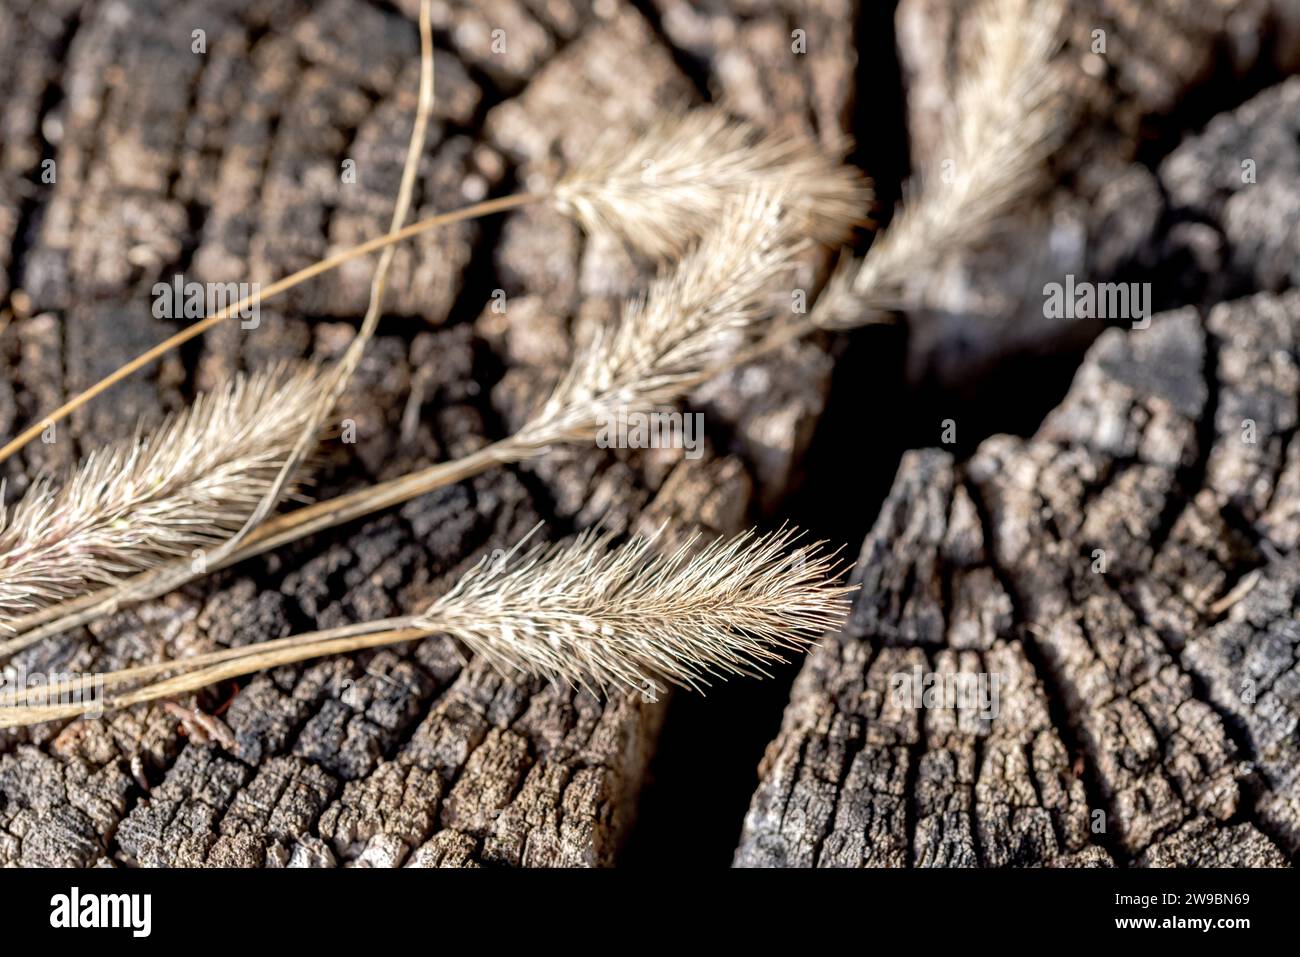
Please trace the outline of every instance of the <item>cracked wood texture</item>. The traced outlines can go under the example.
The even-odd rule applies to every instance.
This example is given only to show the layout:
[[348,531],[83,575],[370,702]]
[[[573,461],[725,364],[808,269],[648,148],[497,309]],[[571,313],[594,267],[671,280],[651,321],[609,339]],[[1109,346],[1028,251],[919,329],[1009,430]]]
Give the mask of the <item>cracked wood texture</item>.
[[[993,437],[960,469],[943,451],[909,452],[854,573],[861,587],[849,625],[812,655],[796,682],[780,735],[768,749],[735,861],[740,865],[925,866],[1077,865],[1109,862],[1156,866],[1284,865],[1300,848],[1300,762],[1296,744],[1300,697],[1295,614],[1300,595],[1295,417],[1300,395],[1300,295],[1293,291],[1160,315],[1146,331],[1109,331],[1094,345],[1067,398],[1032,439]],[[1000,702],[992,718],[975,709],[910,708],[890,693],[892,675],[914,671],[998,675]]]
[[[779,736],[768,747],[734,862],[741,866],[1090,866],[1283,866],[1300,853],[1300,554],[1300,291],[1295,286],[1300,240],[1300,78],[1293,78],[1216,119],[1147,174],[1159,189],[1164,229],[1146,238],[1154,258],[1178,264],[1185,283],[1167,292],[1196,302],[1151,318],[1149,328],[1110,328],[1092,345],[1067,395],[1031,438],[989,437],[965,464],[938,450],[907,452],[854,573],[861,587],[848,625],[809,657],[794,686]],[[997,710],[912,707],[891,692],[892,676],[915,672],[998,676]],[[1253,183],[1240,175],[1247,157],[1262,171]]]
[[[418,49],[414,2],[261,0],[191,3],[10,0],[0,10],[0,296],[11,300],[0,331],[0,434],[11,434],[181,325],[151,317],[151,286],[180,272],[188,281],[268,281],[386,229],[416,102]],[[630,819],[666,704],[620,694],[606,700],[499,676],[442,638],[405,646],[278,669],[197,696],[234,731],[232,749],[192,741],[161,707],[143,706],[99,720],[47,725],[0,735],[0,865],[605,865],[613,860]],[[594,523],[731,533],[746,524],[751,501],[778,498],[824,401],[831,360],[818,344],[799,344],[756,369],[708,410],[736,454],[612,453],[590,448],[478,477],[375,518],[295,545],[26,652],[17,660],[31,672],[103,670],[417,609],[492,549],[508,548],[539,520],[551,538]],[[436,103],[413,206],[413,218],[545,181],[609,126],[643,124],[667,106],[734,94],[734,108],[766,123],[832,135],[846,126],[853,83],[851,9],[837,1],[768,6],[741,19],[724,3],[703,10],[606,0],[436,2]],[[381,329],[336,415],[355,424],[356,444],[326,441],[313,495],[324,497],[478,448],[516,424],[563,367],[583,326],[615,320],[619,301],[643,287],[651,267],[541,208],[426,234],[397,250]],[[256,330],[230,322],[114,389],[2,468],[12,497],[43,469],[58,469],[232,375],[280,358],[339,356],[365,307],[373,261],[353,263],[264,307]],[[817,56],[794,57],[788,40],[794,8]],[[344,161],[355,162],[356,183],[341,183]]]
[[[1117,522],[1156,513],[1159,547],[1201,584],[1189,594],[1172,572],[1147,583],[1112,577],[1052,580],[1040,607],[1030,602],[1015,529],[1034,515],[999,503],[997,481],[929,454],[910,458],[875,535],[865,594],[849,633],[811,659],[792,703],[784,745],[774,747],[738,860],[754,862],[1006,863],[1273,859],[1291,851],[1290,633],[1283,618],[1300,456],[1292,456],[1291,366],[1270,352],[1267,381],[1250,372],[1264,337],[1230,348],[1235,321],[1198,322],[1186,327],[1215,373],[1180,412],[1191,429],[1152,432],[1158,463],[1174,438],[1197,445],[1169,481],[1234,502],[1222,543],[1180,509],[1193,499],[1126,479],[1143,507],[1110,511]],[[180,325],[151,317],[151,285],[179,273],[194,281],[268,281],[386,228],[416,98],[415,0],[217,0],[213,2],[9,0],[0,12],[0,339],[0,434],[11,435]],[[441,865],[611,863],[630,820],[665,705],[617,695],[606,701],[502,678],[440,640],[280,669],[196,697],[235,732],[232,749],[191,741],[162,707],[0,734],[0,864]],[[718,448],[699,460],[585,450],[490,474],[252,562],[23,654],[28,671],[102,670],[410,610],[540,520],[552,538],[596,522],[729,532],[780,504],[825,403],[833,356],[814,341],[722,378],[696,395]],[[848,127],[860,73],[850,0],[685,3],[679,0],[451,0],[435,3],[437,101],[412,213],[417,217],[545,182],[608,126],[642,122],[667,105],[713,99],[764,123],[830,136]],[[320,498],[477,448],[516,425],[585,336],[648,278],[651,266],[541,207],[425,235],[397,251],[383,325],[337,415],[356,424],[357,443],[325,442],[314,493]],[[1153,173],[1116,149],[1123,176],[1086,213],[1103,275],[1132,261],[1165,269],[1173,307],[1295,284],[1276,209],[1295,210],[1294,133],[1269,119],[1298,115],[1284,98],[1209,131],[1189,158]],[[281,358],[339,356],[365,307],[371,263],[354,263],[264,307],[257,330],[229,323],[116,388],[0,469],[10,494],[241,371]],[[1286,1],[1249,0],[1229,26],[1219,14],[1189,20],[1183,0],[1158,0],[1180,55],[1143,49],[1105,79],[1141,118],[1200,84],[1226,42],[1236,64],[1282,58],[1297,40]],[[880,682],[911,665],[1007,674],[998,723],[890,711]],[[1051,602],[1084,586],[1099,590],[1096,663],[1051,635],[1066,613]],[[1256,420],[1260,445],[1211,455],[1211,423],[1230,413]],[[1249,135],[1267,194],[1237,188],[1216,163],[1240,163],[1239,136]],[[1098,0],[1119,36],[1144,30],[1137,0]],[[1022,535],[1056,555],[1081,544],[1081,531],[1030,527]],[[1142,660],[1116,656],[1114,621],[1144,621]],[[1141,674],[1157,675],[1181,697],[1151,703],[1133,691]],[[917,341],[961,354],[966,333],[941,330]],[[1132,401],[1131,428],[1146,431],[1154,398]],[[1252,53],[1246,40],[1263,23],[1275,46]],[[1120,478],[1143,461],[1128,451],[1110,464]],[[1250,319],[1265,300],[1241,300],[1231,317]],[[1050,435],[1006,453],[1024,462]],[[805,30],[808,54],[792,55],[794,28]],[[356,183],[340,184],[344,161],[355,161]],[[1120,730],[1135,742],[1108,758]],[[1086,435],[1109,440],[1113,417]],[[1243,598],[1215,613],[1222,594]]]

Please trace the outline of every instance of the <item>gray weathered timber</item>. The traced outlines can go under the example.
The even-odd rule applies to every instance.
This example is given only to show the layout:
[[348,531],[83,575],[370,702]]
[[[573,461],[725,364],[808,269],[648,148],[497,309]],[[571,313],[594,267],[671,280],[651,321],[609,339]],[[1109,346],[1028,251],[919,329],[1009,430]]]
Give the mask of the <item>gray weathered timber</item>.
[[[942,451],[909,453],[854,573],[863,586],[848,626],[811,657],[795,685],[780,736],[770,745],[736,858],[738,865],[1073,864],[1113,859],[1129,865],[1283,865],[1300,849],[1300,800],[1295,735],[1300,706],[1294,611],[1300,592],[1296,559],[1295,416],[1300,403],[1300,295],[1293,291],[1158,316],[1146,330],[1109,330],[1094,344],[1067,397],[1031,440],[995,436],[961,469]],[[999,714],[891,707],[889,676],[916,667],[926,672],[969,671],[1003,675]],[[1252,421],[1255,441],[1242,441]]]
[[[1300,544],[1300,295],[1294,288],[1300,238],[1300,78],[1291,78],[1217,118],[1166,156],[1154,174],[1132,167],[1159,197],[1161,228],[1145,239],[1152,271],[1133,278],[1177,281],[1164,295],[1200,303],[1153,317],[1149,329],[1111,329],[1093,344],[1066,398],[1030,440],[994,436],[961,468],[939,450],[907,454],[856,568],[862,589],[847,629],[810,658],[794,687],[780,736],[769,747],[735,860],[739,864],[1070,864],[1108,859],[1124,864],[1205,866],[1285,863],[1300,850],[1300,678],[1296,671],[1297,548]],[[889,676],[918,666],[927,672],[1005,670],[1007,697],[994,721],[978,721],[938,711],[902,712],[886,707]],[[1253,182],[1243,178],[1242,159],[1255,159]],[[1008,740],[1017,747],[1014,763],[1002,758]],[[936,817],[938,794],[951,814]]]
[[[940,452],[909,453],[860,557],[853,579],[862,585],[849,624],[810,656],[794,687],[782,729],[765,756],[736,861],[741,866],[987,866],[1110,862],[1107,853],[1091,839],[1088,799],[1071,755],[1051,717],[1048,694],[1020,639],[1014,604],[987,555],[984,529],[973,496],[955,477],[950,457]],[[921,672],[997,672],[1003,679],[996,719],[983,718],[974,711],[905,708],[892,692],[894,676]]]
[[[845,637],[810,659],[787,720],[808,728],[807,768],[775,744],[739,859],[748,863],[1272,863],[1295,849],[1292,587],[1300,455],[1291,454],[1295,394],[1286,325],[1237,345],[1237,324],[1293,308],[1294,298],[1239,300],[1199,328],[1208,376],[1185,406],[1197,442],[1255,419],[1259,443],[1197,451],[1172,480],[1189,498],[1123,477],[1138,460],[1127,453],[1106,466],[1118,478],[1108,522],[1145,521],[1154,501],[1161,574],[1084,583],[1106,626],[1096,664],[1042,625],[1066,625],[1060,596],[1085,586],[1055,578],[1040,609],[1020,592],[1036,573],[1016,553],[1021,535],[1059,553],[1026,508],[1001,509],[995,455],[1026,463],[1037,444],[993,443],[961,470],[932,453],[910,457],[877,531],[865,600]],[[416,97],[415,1],[13,2],[0,10],[0,435],[9,435],[182,324],[150,316],[152,283],[170,278],[267,282],[386,227]],[[611,863],[631,819],[665,705],[620,696],[605,701],[500,677],[436,640],[277,670],[194,698],[232,728],[235,745],[199,744],[162,707],[0,735],[0,864],[473,866]],[[30,670],[105,669],[394,613],[430,599],[480,556],[510,545],[539,520],[550,537],[595,523],[732,531],[781,500],[824,404],[833,361],[821,343],[802,343],[697,395],[728,452],[691,463],[671,454],[611,455],[590,449],[487,475],[243,566],[25,653]],[[436,4],[438,96],[414,216],[543,182],[609,125],[644,121],[666,105],[715,98],[762,122],[832,135],[849,125],[855,82],[855,4],[831,0],[754,3],[458,1]],[[338,413],[356,424],[357,444],[325,443],[314,494],[320,498],[477,448],[517,424],[592,323],[607,322],[653,267],[542,208],[425,235],[397,253],[382,331]],[[1121,163],[1087,216],[1100,276],[1152,262],[1187,285],[1174,299],[1201,304],[1294,284],[1294,80],[1199,137],[1155,171]],[[356,263],[264,307],[257,331],[228,324],[120,386],[0,469],[10,493],[240,371],[282,358],[338,356],[365,306],[371,263]],[[1207,54],[1230,41],[1234,67],[1251,63],[1247,28],[1262,24],[1278,58],[1297,43],[1286,5],[1253,1],[1234,24],[1192,22],[1184,35],[1192,73],[1152,74],[1125,60],[1138,117],[1204,83]],[[915,666],[1008,674],[996,721],[886,708],[888,675]],[[1123,610],[1146,625],[1136,646],[1113,661]],[[1259,193],[1230,179],[1244,155],[1259,156]],[[1132,690],[1147,672],[1175,711]],[[1155,399],[1135,404],[1133,428],[1174,440],[1142,419]],[[792,28],[807,31],[808,54],[791,55]],[[1130,368],[1139,384],[1156,377],[1147,358]],[[495,27],[508,31],[505,55],[490,50]],[[346,160],[356,161],[357,183],[340,186]],[[191,51],[192,30],[205,30],[206,53]],[[1105,23],[1132,22],[1117,0]],[[1166,736],[1184,718],[1194,734]]]

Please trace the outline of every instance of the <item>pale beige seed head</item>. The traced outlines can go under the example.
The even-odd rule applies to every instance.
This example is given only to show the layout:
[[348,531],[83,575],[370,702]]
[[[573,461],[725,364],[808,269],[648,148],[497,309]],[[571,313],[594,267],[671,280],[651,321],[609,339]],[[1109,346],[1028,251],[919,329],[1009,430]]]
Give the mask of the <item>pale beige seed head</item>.
[[1064,8],[1062,0],[985,0],[978,6],[950,118],[934,151],[936,168],[926,171],[887,229],[877,237],[864,259],[848,262],[814,307],[813,322],[827,328],[848,328],[873,319],[880,311],[906,307],[909,285],[948,255],[978,246],[1005,223],[1008,214],[1044,184],[1047,160],[1068,128],[1069,114],[1064,102],[1065,76],[1054,58],[1060,43]]
[[602,691],[613,687],[645,692],[662,690],[659,680],[698,689],[715,676],[763,674],[763,665],[784,660],[781,650],[802,651],[819,636],[840,626],[847,612],[849,588],[838,583],[835,562],[816,545],[794,548],[800,534],[785,529],[773,534],[747,533],[701,546],[693,537],[668,554],[655,554],[653,539],[638,538],[612,549],[608,535],[583,534],[570,542],[511,553],[492,561],[485,559],[423,613],[418,626],[452,635],[507,675],[517,673]]
[[780,196],[758,190],[731,202],[705,238],[673,270],[653,283],[645,297],[627,303],[620,323],[596,336],[579,354],[540,412],[515,436],[518,444],[540,450],[556,443],[590,440],[600,419],[625,411],[649,411],[673,402],[727,361],[739,348],[757,338],[803,244],[793,233]]
[[794,229],[812,239],[833,245],[848,239],[855,228],[866,222],[872,194],[862,172],[843,163],[844,148],[829,151],[802,137],[765,131],[710,106],[666,116],[638,135],[610,134],[555,186],[551,197],[561,210],[576,217],[589,232],[615,235],[651,256],[678,256],[712,228],[729,204],[757,189],[784,195]]
[[238,377],[217,392],[200,395],[191,407],[150,431],[94,451],[62,481],[40,480],[14,505],[0,511],[0,623],[54,601],[105,585],[219,542],[239,528],[271,486],[298,433],[308,423],[322,380],[316,367],[299,365]]

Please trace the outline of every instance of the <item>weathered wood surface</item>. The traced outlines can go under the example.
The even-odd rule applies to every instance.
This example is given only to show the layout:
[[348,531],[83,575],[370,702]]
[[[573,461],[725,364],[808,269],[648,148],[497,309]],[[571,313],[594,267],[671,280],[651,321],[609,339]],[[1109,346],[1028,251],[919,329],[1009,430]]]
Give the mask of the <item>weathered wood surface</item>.
[[[1300,294],[1289,292],[1216,305],[1203,320],[1194,308],[1161,316],[1144,332],[1109,331],[1095,344],[1068,397],[1031,441],[996,436],[960,469],[941,451],[909,453],[856,569],[862,586],[849,627],[811,656],[796,684],[780,736],[769,748],[736,860],[740,865],[1055,865],[1114,860],[1135,865],[1281,865],[1300,849],[1300,757],[1295,740],[1300,701],[1295,608],[1300,598],[1300,566],[1294,552],[1300,532],[1295,431]],[[1002,699],[996,717],[985,720],[975,711],[902,707],[889,693],[891,675],[912,671],[1000,674]],[[1245,419],[1257,423],[1258,444],[1242,443]]]
[[[152,283],[182,272],[187,279],[267,282],[386,227],[416,98],[415,2],[263,0],[191,3],[10,0],[0,8],[0,297],[0,434],[11,434],[178,326],[150,316]],[[617,695],[607,701],[505,680],[438,640],[284,669],[198,697],[235,731],[233,749],[191,741],[161,707],[0,735],[0,864],[609,864],[629,823],[665,705]],[[614,528],[664,521],[728,532],[781,500],[824,403],[833,361],[820,343],[803,343],[700,394],[722,451],[697,462],[589,450],[487,475],[375,519],[298,545],[24,654],[29,670],[95,671],[418,607],[481,555],[509,545],[540,519],[552,537],[599,520]],[[768,4],[491,1],[436,3],[437,103],[414,209],[419,216],[544,180],[609,125],[643,121],[666,105],[712,97],[762,121],[830,134],[849,126],[855,86],[855,5],[838,0]],[[356,445],[328,445],[315,494],[325,496],[470,450],[505,433],[564,362],[583,323],[603,321],[649,274],[648,266],[542,209],[426,235],[397,253],[384,326],[338,414],[357,423]],[[1089,811],[1108,807],[1098,771],[1073,769],[1082,738],[1063,718],[1062,685],[1024,639],[1027,616],[967,474],[925,459],[934,489],[952,492],[912,520],[951,530],[942,566],[993,607],[962,628],[936,632],[962,660],[994,659],[1015,676],[1016,718],[990,747],[977,728],[885,721],[853,787],[876,802],[868,812],[846,800],[832,854],[849,861],[872,833],[891,863],[907,860],[920,833],[928,860],[1100,862],[1125,856],[1117,837],[1092,834]],[[61,467],[232,374],[278,358],[339,355],[365,306],[370,266],[359,262],[266,306],[257,331],[229,324],[112,391],[1,469],[12,497],[43,469]],[[1286,815],[1237,786],[1236,812],[1214,826],[1224,856],[1241,844],[1266,858]],[[1210,214],[1189,217],[1187,249],[1246,249],[1252,200],[1243,199],[1237,239]],[[1173,206],[1115,245],[1120,260],[1180,216]],[[996,752],[1003,762],[984,792],[963,788]],[[897,781],[898,767],[916,757],[925,774]],[[791,30],[806,30],[808,54],[792,55]],[[962,815],[987,806],[991,814],[963,833]],[[357,161],[357,183],[339,184],[343,160]],[[1122,195],[1099,207],[1102,218],[1132,205]],[[207,53],[191,53],[192,30],[206,30]],[[1282,775],[1288,764],[1278,759],[1249,776]],[[504,316],[488,307],[497,288],[508,297]],[[496,28],[505,29],[505,52],[491,51]],[[45,160],[55,161],[55,182],[42,181]],[[1171,188],[1140,185],[1165,203]],[[888,653],[915,660],[906,640]],[[1227,189],[1205,198],[1217,210]]]
[[[862,587],[849,625],[810,657],[795,685],[780,734],[769,746],[735,860],[741,865],[1281,865],[1300,852],[1300,681],[1296,608],[1300,600],[1300,295],[1293,270],[1300,259],[1300,78],[1265,92],[1181,146],[1158,169],[1171,223],[1195,226],[1213,258],[1187,270],[1190,292],[1206,303],[1154,316],[1148,329],[1111,328],[1093,345],[1067,396],[1031,439],[992,437],[960,468],[942,450],[908,453],[854,574]],[[976,711],[910,708],[890,694],[890,676],[913,670],[1001,675],[1001,703],[995,718]],[[1240,159],[1257,157],[1259,181],[1242,182]],[[1244,284],[1270,292],[1214,302]],[[1177,244],[1176,224],[1162,241]]]
[[[418,53],[414,3],[324,2],[82,3],[38,1],[0,8],[0,282],[13,303],[0,339],[0,434],[11,434],[178,326],[150,317],[151,286],[160,279],[266,282],[386,228],[415,104]],[[506,681],[443,640],[285,668],[198,697],[235,732],[233,749],[193,742],[160,707],[0,736],[0,864],[321,865],[609,864],[627,828],[665,705],[618,694],[604,701],[536,684]],[[414,609],[444,588],[479,555],[512,545],[538,520],[552,537],[599,520],[616,529],[641,521],[732,533],[745,523],[753,489],[778,496],[799,451],[784,435],[805,438],[824,398],[830,362],[818,345],[801,345],[756,372],[742,416],[710,408],[711,422],[761,452],[748,467],[736,456],[626,455],[587,449],[526,469],[496,471],[367,522],[310,540],[23,654],[28,671],[95,671]],[[852,33],[827,27],[839,5],[799,5],[820,57],[792,58],[784,8],[737,21],[724,7],[703,15],[606,2],[502,2],[436,4],[437,101],[413,211],[421,217],[546,177],[611,125],[643,123],[664,107],[737,90],[737,107],[765,121],[831,132],[848,119]],[[472,449],[505,433],[566,361],[577,324],[604,320],[651,272],[619,248],[588,241],[562,216],[540,210],[428,234],[397,252],[383,326],[337,416],[356,421],[357,444],[328,443],[315,494],[322,497]],[[339,355],[365,307],[371,263],[356,263],[266,306],[256,331],[231,322],[81,410],[50,445],[38,442],[4,469],[13,496],[41,469],[59,467],[232,374],[278,358]],[[357,183],[340,183],[343,160],[356,160]],[[206,30],[207,53],[190,51],[194,29]],[[42,160],[55,160],[55,182],[41,182]],[[490,308],[496,288],[508,297],[504,316]],[[505,29],[505,53],[491,52],[495,28]]]

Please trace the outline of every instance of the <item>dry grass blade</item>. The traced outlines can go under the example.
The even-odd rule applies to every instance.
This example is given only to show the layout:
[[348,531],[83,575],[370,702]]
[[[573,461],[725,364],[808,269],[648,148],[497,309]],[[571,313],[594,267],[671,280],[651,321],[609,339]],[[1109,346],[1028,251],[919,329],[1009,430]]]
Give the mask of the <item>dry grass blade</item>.
[[18,614],[98,585],[115,584],[125,575],[162,564],[218,542],[240,527],[272,486],[300,431],[309,423],[324,375],[314,367],[279,368],[249,377],[239,377],[220,392],[200,396],[191,407],[154,430],[94,452],[61,482],[38,480],[14,506],[0,513],[0,622],[7,622]]
[[1047,161],[1068,126],[1062,70],[1053,60],[1059,46],[1064,7],[1062,0],[986,0],[975,15],[975,28],[960,79],[950,120],[933,154],[940,167],[924,173],[918,195],[905,203],[887,230],[876,239],[864,260],[844,262],[841,274],[825,289],[814,310],[815,323],[828,328],[846,328],[871,320],[878,311],[904,307],[909,280],[948,254],[979,245],[1002,224],[1007,213],[1043,185]]
[[[304,426],[276,478],[242,528],[218,550],[216,560],[222,560],[234,551],[245,537],[271,513],[290,482],[295,471],[311,452],[322,424],[338,402],[360,362],[366,347],[378,326],[389,273],[396,249],[391,245],[383,250],[373,276],[368,307],[357,335],[333,370],[317,402],[311,418]],[[422,0],[419,13],[419,29],[421,41],[421,64],[418,102],[389,229],[393,233],[401,227],[409,212],[421,155],[424,149],[429,115],[434,101],[434,71],[431,22],[431,0]]]
[[491,199],[424,219],[331,255],[268,285],[181,330],[127,362],[20,433],[0,448],[0,464],[38,436],[50,424],[59,422],[113,386],[167,353],[248,308],[270,300],[313,278],[324,274],[354,260],[438,228],[539,202],[543,197],[533,194],[521,193]]
[[[73,677],[37,690],[0,692],[0,728],[18,727],[86,715],[95,715],[137,704],[194,691],[224,680],[317,657],[394,644],[428,636],[428,632],[410,626],[410,618],[400,620],[404,628],[377,628],[370,625],[348,626],[198,656],[94,676],[89,681]],[[102,691],[127,685],[149,674],[180,672],[173,676],[101,698]]]
[[[273,517],[264,523],[230,554],[218,561],[208,560],[202,569],[190,569],[177,586],[315,533],[402,503],[428,491],[470,478],[495,465],[518,460],[518,455],[498,443],[461,458],[445,462],[365,488]],[[40,641],[93,621],[137,595],[146,594],[142,575],[107,589],[102,589],[22,617],[11,624],[17,636],[0,641],[0,656],[11,655]]]
[[729,204],[758,188],[785,196],[797,231],[831,245],[847,240],[855,228],[865,223],[871,192],[861,172],[841,162],[848,143],[834,154],[803,138],[764,131],[747,122],[733,119],[716,108],[702,108],[664,117],[639,136],[610,135],[557,184],[551,196],[560,209],[575,216],[589,232],[615,234],[650,255],[675,257],[708,232]]
[[[360,331],[319,398],[315,426],[331,410],[343,392],[377,324],[396,243],[433,227],[533,202],[537,197],[527,194],[490,201],[402,228],[408,213],[434,95],[434,81],[431,12],[431,0],[422,0],[419,15],[421,46],[420,84],[417,108],[388,234],[316,263],[201,320],[136,357],[0,447],[0,463],[19,450],[51,423],[57,422],[122,379],[169,351],[244,309],[267,300],[309,279],[374,250],[383,250],[372,281],[370,303]],[[241,539],[274,508],[281,492],[314,443],[317,427],[304,428],[277,481],[246,526],[234,538]]]
[[[653,540],[639,538],[613,548],[607,535],[584,534],[569,543],[516,550],[497,560],[484,559],[421,614],[351,625],[94,676],[98,690],[115,689],[106,700],[86,699],[92,686],[75,678],[50,685],[28,696],[15,691],[0,694],[0,727],[12,727],[118,708],[198,689],[218,681],[319,656],[388,645],[436,634],[449,634],[508,675],[518,673],[605,692],[612,687],[644,692],[662,688],[661,680],[699,690],[712,677],[762,674],[764,665],[783,660],[782,651],[802,651],[820,635],[841,625],[852,588],[838,584],[836,560],[817,544],[793,549],[801,535],[785,529],[766,535],[751,533],[699,547],[693,538],[668,554],[654,555]],[[164,673],[171,676],[141,684]]]

